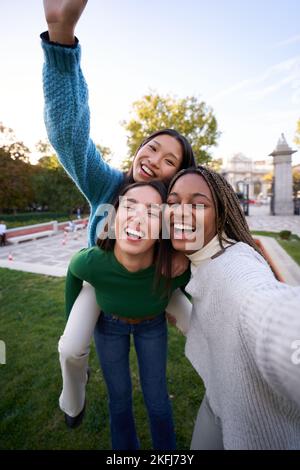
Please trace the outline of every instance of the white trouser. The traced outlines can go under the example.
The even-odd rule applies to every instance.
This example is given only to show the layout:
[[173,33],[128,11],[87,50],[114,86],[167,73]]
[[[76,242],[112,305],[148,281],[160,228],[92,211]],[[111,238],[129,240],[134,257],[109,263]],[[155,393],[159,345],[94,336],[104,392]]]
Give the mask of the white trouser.
[[82,289],[74,304],[68,319],[64,332],[59,341],[58,347],[63,383],[63,388],[60,396],[59,403],[61,410],[73,417],[77,416],[83,409],[85,401],[85,391],[87,379],[88,358],[89,354],[92,335],[100,313],[100,308],[97,304],[94,288],[89,284],[84,281]]

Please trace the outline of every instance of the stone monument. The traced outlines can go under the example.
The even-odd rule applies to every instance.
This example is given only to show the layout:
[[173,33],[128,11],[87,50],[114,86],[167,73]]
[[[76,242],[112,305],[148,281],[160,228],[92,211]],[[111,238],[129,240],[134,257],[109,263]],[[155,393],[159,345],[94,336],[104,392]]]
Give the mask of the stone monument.
[[274,151],[268,155],[273,156],[274,172],[273,197],[273,215],[294,215],[293,190],[292,167],[292,160],[291,155],[296,152],[296,150],[292,150],[287,143],[284,134],[282,133],[280,138]]

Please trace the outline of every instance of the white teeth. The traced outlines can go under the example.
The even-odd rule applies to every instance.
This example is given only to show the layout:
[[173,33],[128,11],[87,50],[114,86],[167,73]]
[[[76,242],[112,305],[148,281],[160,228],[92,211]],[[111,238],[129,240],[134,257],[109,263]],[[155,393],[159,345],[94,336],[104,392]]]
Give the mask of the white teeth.
[[128,236],[132,236],[138,238],[142,238],[144,237],[144,233],[140,231],[137,231],[133,229],[129,228],[128,228],[126,229],[125,230],[125,231]]
[[150,176],[154,177],[155,176],[154,172],[151,171],[153,170],[151,170],[146,166],[142,164],[141,167],[143,170],[145,172]]
[[174,224],[174,229],[177,230],[193,231],[193,227],[190,225]]

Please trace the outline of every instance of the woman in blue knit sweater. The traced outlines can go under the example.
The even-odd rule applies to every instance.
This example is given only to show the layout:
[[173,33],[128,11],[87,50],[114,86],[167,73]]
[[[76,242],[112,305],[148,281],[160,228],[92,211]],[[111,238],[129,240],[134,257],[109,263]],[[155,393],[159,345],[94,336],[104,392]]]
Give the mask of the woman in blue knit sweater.
[[[49,30],[41,35],[45,61],[43,71],[43,82],[45,101],[44,117],[49,139],[57,153],[60,162],[79,189],[89,201],[91,213],[89,223],[89,246],[95,245],[103,224],[101,222],[106,211],[105,204],[112,201],[124,183],[157,180],[169,181],[180,169],[195,166],[192,148],[186,139],[175,130],[165,129],[152,134],[139,147],[134,157],[132,167],[127,175],[107,164],[103,159],[90,137],[90,124],[87,86],[80,67],[80,45],[74,35],[75,27],[86,5],[87,0],[44,0],[45,15]],[[80,421],[85,400],[85,387],[87,379],[89,346],[92,334],[99,315],[99,308],[96,302],[94,290],[89,284],[85,284],[73,307],[68,323],[59,343],[60,359],[64,386],[60,399],[60,405],[68,419],[67,423],[72,427],[76,426]],[[187,265],[185,257],[180,254],[175,260],[173,255],[173,277],[185,272]]]

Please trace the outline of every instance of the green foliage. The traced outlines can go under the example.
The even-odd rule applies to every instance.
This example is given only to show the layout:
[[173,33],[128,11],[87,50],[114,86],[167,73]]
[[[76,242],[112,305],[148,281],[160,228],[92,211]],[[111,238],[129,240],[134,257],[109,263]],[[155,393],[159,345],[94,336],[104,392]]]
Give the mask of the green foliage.
[[207,166],[212,170],[216,172],[220,172],[223,164],[223,162],[222,158],[218,158],[216,159],[211,159],[211,160],[207,162]]
[[44,156],[39,159],[38,163],[38,167],[47,170],[55,170],[60,167],[60,165],[58,159],[56,155],[52,155],[50,156]]
[[296,262],[296,263],[300,265],[300,238],[295,234],[291,234],[288,240],[284,240],[280,238],[279,233],[275,232],[257,231],[253,231],[251,232],[254,236],[255,234],[260,235],[267,236],[275,238],[278,242],[285,250]]
[[103,159],[108,163],[110,163],[112,158],[111,148],[98,144],[96,144],[96,147],[100,153]]
[[292,239],[286,240],[278,240],[280,244],[296,263],[300,266],[300,238],[296,239],[292,237]]
[[132,104],[134,117],[128,121],[122,123],[127,133],[128,156],[123,163],[123,169],[126,170],[131,166],[133,156],[142,141],[153,132],[160,129],[167,128],[174,128],[185,136],[190,142],[193,148],[198,163],[208,162],[211,158],[209,152],[209,148],[215,145],[219,136],[217,129],[217,122],[212,110],[204,101],[199,101],[196,97],[192,96],[181,99],[177,99],[171,96],[162,96],[153,92],[151,92]]
[[[49,222],[55,220],[59,222],[68,221],[70,218],[70,214],[66,212],[65,213],[47,212],[33,211],[29,211],[31,212],[13,215],[9,214],[0,214],[0,219],[5,221],[8,229],[12,228],[25,226],[32,225]],[[82,218],[88,217],[88,214],[83,214]],[[75,219],[75,214],[71,217]]]
[[29,157],[30,151],[24,144],[24,143],[17,140],[12,129],[6,127],[0,122],[0,208],[0,212],[9,208],[14,211],[20,210],[30,203],[33,196],[32,186],[30,181],[31,167],[29,163]]
[[59,164],[56,156],[52,156],[48,157],[43,157],[35,167],[32,177],[32,184],[35,197],[35,201],[36,205],[47,206],[50,210],[55,211],[61,210],[71,212],[73,208],[85,205],[87,206],[86,200],[74,183]]
[[294,196],[297,196],[300,191],[300,171],[298,170],[293,170],[293,190]]
[[[82,207],[85,212],[89,212],[88,203],[77,187],[69,177],[61,166],[55,153],[49,142],[39,141],[36,146],[37,151],[40,153],[41,157],[36,165],[30,164],[30,150],[21,142],[17,141],[13,131],[0,123],[0,140],[2,144],[0,147],[0,212],[9,212],[13,211],[15,213],[37,207],[45,207],[49,210],[56,211],[62,211],[70,213],[75,207]],[[108,149],[104,147],[104,152],[108,153]]]
[[33,195],[33,191],[30,178],[31,176],[31,165],[25,161],[22,157],[16,157],[17,151],[13,156],[10,152],[14,150],[11,146],[2,146],[0,149],[0,213],[7,209],[15,211],[23,209],[32,201]]
[[300,145],[300,118],[297,123],[297,125],[295,137],[295,142],[299,147]]
[[289,240],[291,236],[291,231],[287,230],[282,230],[284,231],[279,232],[279,237],[284,240]]
[[41,224],[45,221],[52,220],[57,220],[57,218],[66,217],[68,217],[69,214],[66,212],[25,212],[27,213],[9,214],[0,214],[0,219],[9,222],[15,222],[17,223],[22,222],[26,222],[26,223],[34,217],[34,218],[38,219]]
[[32,181],[34,192],[36,198],[35,203],[43,207],[46,206],[54,211],[60,210],[71,212],[74,207],[86,205],[86,202],[83,196],[70,178],[60,164],[54,151],[48,142],[39,141],[36,147],[42,156],[38,161],[37,165],[35,165]]

